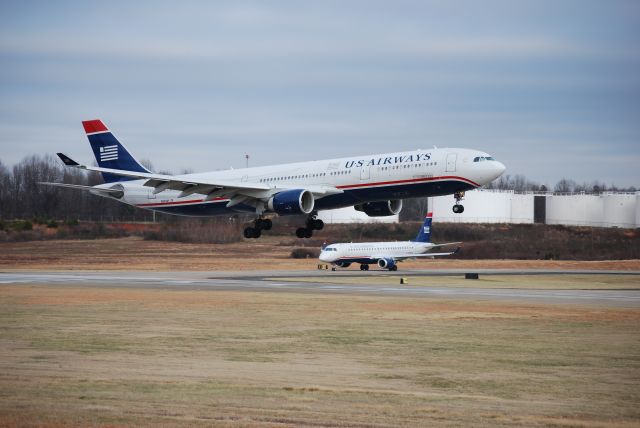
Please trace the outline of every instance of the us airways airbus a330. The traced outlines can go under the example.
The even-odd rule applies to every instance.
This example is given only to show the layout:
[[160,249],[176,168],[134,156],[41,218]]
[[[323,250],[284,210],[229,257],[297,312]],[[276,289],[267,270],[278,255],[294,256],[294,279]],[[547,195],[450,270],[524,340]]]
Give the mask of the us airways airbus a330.
[[438,148],[295,163],[210,172],[175,175],[155,174],[140,164],[99,119],[82,122],[98,166],[81,165],[62,153],[57,154],[67,166],[101,173],[105,183],[94,186],[82,186],[60,183],[42,183],[50,185],[87,190],[96,195],[111,198],[136,207],[177,215],[192,216],[211,216],[242,212],[255,214],[256,220],[243,231],[246,238],[258,238],[263,230],[271,230],[272,222],[269,215],[307,215],[305,225],[296,230],[296,236],[303,238],[311,237],[314,230],[322,230],[323,222],[316,218],[318,211],[352,206],[372,217],[393,215],[401,212],[403,199],[453,194],[455,199],[454,212],[461,212],[465,209],[460,203],[465,191],[479,187],[494,180],[505,171],[505,166],[486,153],[462,148]]

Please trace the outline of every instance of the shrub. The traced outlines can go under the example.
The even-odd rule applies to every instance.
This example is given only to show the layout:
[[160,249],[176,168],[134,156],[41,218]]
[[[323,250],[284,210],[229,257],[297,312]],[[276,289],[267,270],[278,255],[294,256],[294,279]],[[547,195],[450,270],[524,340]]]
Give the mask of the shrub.
[[56,228],[58,227],[58,223],[54,220],[50,220],[47,224],[47,227],[50,228]]
[[319,250],[315,248],[294,248],[291,253],[291,257],[295,259],[299,259],[316,258],[319,256]]
[[42,224],[46,224],[48,221],[46,218],[42,217],[33,217],[31,221],[32,223],[38,225]]
[[33,229],[33,223],[27,220],[19,220],[12,223],[11,227],[13,230],[18,232],[23,231],[28,231]]
[[207,243],[214,244],[236,242],[242,240],[241,225],[221,219],[186,219],[164,224],[159,231],[146,231],[142,234],[145,240],[173,241],[177,242],[196,243]]
[[63,223],[67,226],[78,226],[79,224],[78,220],[76,219],[68,219]]

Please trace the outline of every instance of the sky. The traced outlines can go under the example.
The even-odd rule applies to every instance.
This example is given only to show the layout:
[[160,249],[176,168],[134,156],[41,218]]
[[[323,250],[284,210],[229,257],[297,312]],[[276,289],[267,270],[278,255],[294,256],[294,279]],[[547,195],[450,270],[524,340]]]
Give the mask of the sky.
[[137,158],[152,160],[155,170],[202,171],[244,167],[247,152],[252,166],[437,147],[466,147],[488,152],[507,166],[507,174],[521,174],[536,182],[553,186],[560,179],[640,187],[640,1],[427,1],[140,1],[2,1],[0,7],[0,162],[9,167],[31,154],[53,154],[59,150],[84,163],[94,161],[80,121],[100,117]]

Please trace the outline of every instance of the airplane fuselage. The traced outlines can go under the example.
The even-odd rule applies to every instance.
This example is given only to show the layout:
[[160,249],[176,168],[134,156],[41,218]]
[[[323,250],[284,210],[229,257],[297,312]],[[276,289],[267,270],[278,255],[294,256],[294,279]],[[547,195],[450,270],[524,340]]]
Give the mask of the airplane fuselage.
[[408,241],[399,241],[396,242],[345,243],[333,244],[326,247],[322,250],[319,258],[322,262],[337,264],[348,264],[352,263],[369,264],[375,264],[381,258],[397,259],[410,258],[415,255],[426,253],[436,245],[429,243]]
[[[174,177],[186,181],[219,181],[245,183],[260,183],[268,186],[276,192],[281,190],[319,188],[324,187],[338,189],[340,193],[330,193],[314,200],[314,211],[325,210],[351,206],[371,202],[451,194],[476,188],[490,182],[502,174],[505,168],[486,153],[468,149],[452,148],[429,149],[324,160],[181,175]],[[143,179],[98,185],[95,189],[122,186],[122,194],[111,193],[111,197],[137,207],[176,215],[195,216],[210,216],[241,212],[256,212],[256,206],[240,203],[229,204],[232,196],[205,197],[201,194],[188,194],[175,190],[159,190],[143,185],[148,181]]]

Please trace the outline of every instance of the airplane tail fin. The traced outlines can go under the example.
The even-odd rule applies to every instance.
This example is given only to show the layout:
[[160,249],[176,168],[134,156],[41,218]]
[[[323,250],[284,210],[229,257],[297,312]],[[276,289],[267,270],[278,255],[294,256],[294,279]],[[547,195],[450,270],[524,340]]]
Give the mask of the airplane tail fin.
[[414,242],[426,242],[424,243],[430,242],[431,236],[432,214],[430,211],[426,216],[423,225],[420,230],[418,234],[414,240]]
[[[88,138],[95,157],[99,167],[146,173],[150,172],[135,159],[129,152],[116,138],[101,120],[96,120],[82,121],[83,126]],[[105,183],[133,180],[131,178],[118,176],[102,172]]]

